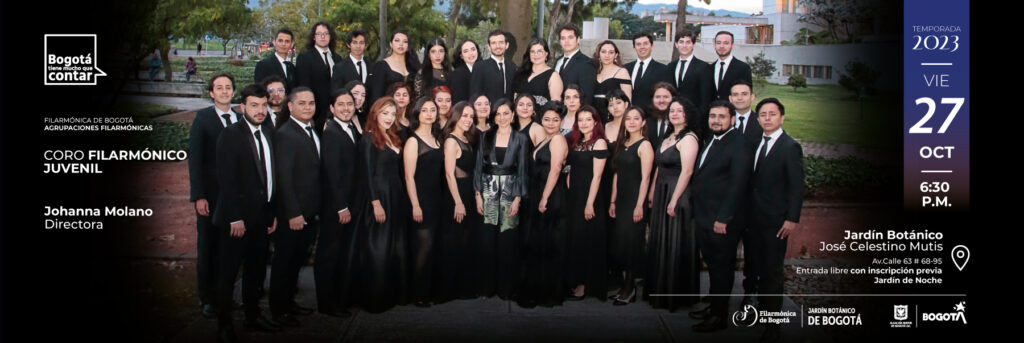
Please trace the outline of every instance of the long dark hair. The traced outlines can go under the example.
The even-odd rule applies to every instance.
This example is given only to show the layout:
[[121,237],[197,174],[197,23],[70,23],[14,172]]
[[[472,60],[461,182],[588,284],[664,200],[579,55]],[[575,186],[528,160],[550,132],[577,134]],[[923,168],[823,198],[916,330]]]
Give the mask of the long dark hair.
[[[316,45],[315,40],[316,28],[321,25],[325,27],[328,31],[330,36],[329,45],[329,49],[331,53],[334,53],[336,47],[337,35],[333,28],[328,22],[324,21],[319,21],[313,25],[307,38],[306,50],[314,50]],[[257,82],[260,80],[256,80]]]
[[[448,120],[442,131],[443,137],[449,137],[460,120],[466,107],[473,109],[472,104],[467,101],[460,101],[453,106]],[[475,109],[473,112],[473,125],[471,125],[470,129],[463,134],[467,140],[467,144],[472,148],[475,148],[477,143],[479,132],[476,127]]]
[[641,117],[644,123],[640,130],[642,137],[647,138],[648,127],[647,124],[647,116],[643,109],[637,106],[630,105],[626,109],[623,115],[623,121],[620,125],[620,127],[615,144],[614,148],[611,155],[612,167],[614,171],[615,167],[615,159],[620,152],[625,151],[627,147],[626,143],[629,134],[627,131],[625,123],[625,117],[632,111],[636,111]]
[[[419,71],[420,67],[419,62],[415,57],[413,53],[415,49],[411,36],[403,30],[400,29],[393,32],[388,42],[393,41],[396,35],[401,34],[406,36],[409,41],[407,50],[404,57],[407,70],[409,75],[413,75]],[[389,55],[394,53],[392,50]],[[384,77],[382,74],[380,77]]]
[[[513,87],[520,87],[520,85],[524,85],[532,72],[532,63],[530,60],[530,51],[534,45],[541,45],[544,51],[548,53],[545,63],[551,58],[550,50],[546,42],[542,39],[538,38],[534,38],[527,46],[527,48],[523,55],[522,64],[519,68],[514,77],[513,83]],[[547,97],[549,95],[545,94],[543,96]]]
[[613,61],[613,64],[617,66],[622,67],[621,54],[617,46],[610,40],[605,40],[597,45],[595,49],[594,55],[592,56],[592,60],[595,66],[598,73],[600,73],[603,66],[600,57],[600,51],[603,46],[608,44],[612,45],[614,49],[617,56]]
[[453,62],[452,66],[455,68],[467,64],[462,57],[462,50],[463,46],[467,43],[472,43],[477,51],[478,55],[477,60],[481,59],[480,58],[480,49],[478,45],[474,40],[467,39],[458,44],[457,48],[453,54],[452,58]]
[[369,96],[367,87],[361,81],[357,80],[352,80],[344,85],[344,88],[351,91],[354,87],[358,86],[362,86],[364,90],[365,95],[364,96],[364,100],[362,106],[357,107],[356,110],[357,113],[363,113],[367,106]]
[[[436,103],[429,97],[420,97],[416,102],[409,112],[410,115],[408,119],[410,123],[409,127],[410,131],[410,134],[415,134],[414,132],[418,129],[421,124],[418,117],[424,105],[429,102],[434,105],[435,109],[437,109]],[[430,133],[432,137],[439,142],[442,140],[442,132],[438,120],[440,116],[438,112],[435,122],[431,124]]]
[[451,70],[451,65],[448,58],[448,50],[442,39],[438,38],[433,38],[425,46],[423,58],[422,62],[421,75],[425,88],[431,88],[430,80],[432,80],[434,68],[430,59],[430,50],[435,46],[440,46],[444,50],[443,54],[443,58],[441,63],[442,67],[441,71],[443,75],[447,75]]
[[519,93],[512,104],[514,117],[512,124],[513,129],[518,130],[516,131],[523,129],[519,125],[519,116],[517,112],[518,106],[520,99],[526,98],[530,100],[534,111],[534,113],[531,117],[531,123],[538,122],[537,105],[535,100],[531,94],[525,93]]
[[[699,125],[698,112],[696,105],[686,97],[674,97],[670,103],[668,111],[671,111],[672,104],[676,103],[680,103],[683,108],[686,126],[677,136],[677,138],[683,137],[688,132],[694,132],[699,138],[702,134],[701,125]],[[673,134],[675,129],[673,128],[672,130],[668,130],[658,139],[663,140],[669,137]]]
[[[606,94],[606,98],[609,106],[611,105],[611,99],[618,99],[626,103],[628,112],[628,107],[632,107],[632,104],[629,97],[620,87],[616,87],[610,91]],[[612,121],[614,117],[612,114],[610,109],[606,109],[607,116],[608,117],[604,119],[606,123]]]

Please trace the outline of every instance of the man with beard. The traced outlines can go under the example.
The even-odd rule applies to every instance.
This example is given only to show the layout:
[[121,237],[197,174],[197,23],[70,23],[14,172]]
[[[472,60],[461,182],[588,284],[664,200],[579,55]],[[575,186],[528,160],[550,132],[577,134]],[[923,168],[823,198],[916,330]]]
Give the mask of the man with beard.
[[504,33],[500,30],[492,30],[488,37],[488,47],[491,53],[491,58],[481,61],[478,68],[472,73],[470,90],[474,99],[480,95],[486,95],[491,104],[502,98],[511,99],[513,94],[513,79],[517,69],[513,61],[504,57],[504,53],[509,46]]
[[731,32],[725,31],[719,31],[715,37],[715,50],[719,58],[711,65],[717,94],[717,99],[722,100],[728,100],[732,85],[740,80],[744,80],[749,83],[752,83],[751,67],[746,63],[736,58],[732,54],[732,50],[734,46],[734,38]]
[[355,256],[355,229],[351,221],[354,208],[350,208],[350,201],[355,191],[354,176],[359,160],[357,147],[361,134],[357,126],[353,124],[355,100],[346,88],[335,89],[332,98],[331,111],[334,116],[325,126],[322,143],[323,152],[322,174],[324,178],[323,221],[315,252],[314,274],[319,312],[336,317],[348,316],[349,295]]
[[[280,325],[261,316],[257,287],[263,283],[259,270],[265,270],[266,247],[267,235],[275,231],[276,223],[273,215],[274,171],[271,136],[273,129],[266,117],[267,92],[261,85],[248,85],[241,93],[243,103],[241,108],[245,119],[227,127],[218,138],[216,150],[218,162],[217,177],[220,184],[220,199],[214,211],[213,221],[219,226],[227,229],[220,232],[220,271],[217,291],[219,299],[231,299],[238,270],[245,265],[242,280],[242,292],[245,311],[244,328],[261,331],[280,331]],[[218,335],[221,342],[237,342],[232,322],[232,306],[230,301],[220,301],[218,311]]]
[[291,315],[309,315],[313,309],[300,306],[294,301],[299,271],[309,257],[309,248],[315,238],[319,225],[319,212],[321,204],[320,153],[320,138],[313,126],[313,118],[316,111],[316,102],[312,89],[298,86],[289,96],[288,106],[291,116],[281,124],[275,133],[274,144],[277,172],[278,198],[277,205],[279,222],[284,226],[274,234],[274,254],[270,284],[270,308],[274,320],[284,326],[296,327],[301,323]]
[[285,120],[288,116],[285,110],[284,105],[288,89],[286,88],[284,79],[277,75],[272,75],[261,81],[265,88],[268,94],[267,111],[267,115],[275,128],[279,126],[281,121]]
[[[230,102],[234,95],[234,79],[229,73],[220,73],[212,76],[207,86],[210,97],[214,100],[214,105],[198,111],[190,128],[188,166],[190,186],[190,199],[196,211],[197,242],[197,271],[198,295],[200,299],[202,315],[207,318],[216,318],[217,299],[216,294],[217,282],[219,228],[215,227],[210,215],[218,203],[219,193],[216,159],[216,142],[223,129],[240,120],[238,114],[232,110]],[[225,302],[232,302],[231,298],[226,298]]]
[[[728,101],[716,100],[709,105],[709,124],[713,137],[707,142],[699,155],[692,181],[693,191],[693,205],[697,244],[709,269],[710,294],[730,294],[734,278],[736,247],[742,232],[732,225],[735,215],[743,209],[743,195],[746,191],[747,182],[750,172],[750,159],[744,138],[733,127],[735,108]],[[726,329],[729,297],[713,296],[709,307],[702,310],[689,312],[692,318],[704,320],[692,327],[697,332],[708,332]]]
[[[677,95],[677,91],[669,82],[659,82],[654,85],[653,90],[652,104],[649,110],[649,119],[647,119],[649,133],[648,134],[649,139],[653,146],[660,147],[663,136],[668,132],[673,130],[672,125],[669,121],[668,116],[668,108],[672,100]],[[697,123],[687,123],[687,125],[693,125]]]

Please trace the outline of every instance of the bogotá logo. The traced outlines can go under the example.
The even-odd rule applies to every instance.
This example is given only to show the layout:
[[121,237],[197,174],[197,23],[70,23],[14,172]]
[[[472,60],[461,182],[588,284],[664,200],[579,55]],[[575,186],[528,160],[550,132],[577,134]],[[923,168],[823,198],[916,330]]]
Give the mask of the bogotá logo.
[[907,319],[908,318],[908,314],[909,306],[907,305],[894,305],[894,319],[897,320],[902,321]]
[[108,75],[97,67],[97,36],[93,34],[45,34],[44,39],[44,85],[97,85],[97,77]]
[[965,302],[962,301],[953,306],[955,312],[935,313],[922,313],[922,321],[929,322],[954,322],[959,321],[966,325],[967,323],[965,315]]
[[745,305],[741,311],[735,311],[732,317],[732,323],[736,326],[745,326],[750,327],[757,323],[758,315],[758,311],[754,306],[750,305]]

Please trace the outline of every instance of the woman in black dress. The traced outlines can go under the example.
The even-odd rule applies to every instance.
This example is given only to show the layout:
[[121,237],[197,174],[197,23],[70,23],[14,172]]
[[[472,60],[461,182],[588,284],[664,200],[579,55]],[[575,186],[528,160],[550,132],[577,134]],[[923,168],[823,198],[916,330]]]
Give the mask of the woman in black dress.
[[415,93],[418,96],[430,96],[431,91],[434,87],[441,86],[448,86],[449,84],[451,69],[450,63],[447,57],[447,48],[441,38],[434,38],[426,44],[421,70],[415,77]]
[[355,104],[355,116],[353,119],[359,128],[364,127],[363,123],[366,123],[367,117],[366,101],[367,97],[367,91],[365,85],[360,81],[354,80],[347,83],[344,87],[352,94]]
[[486,95],[481,94],[474,99],[473,106],[475,112],[476,126],[479,132],[484,132],[489,131],[491,127],[491,122],[490,118],[491,110],[491,106],[489,100]]
[[473,241],[474,236],[479,230],[482,219],[476,211],[470,210],[475,204],[472,174],[475,167],[476,156],[475,149],[478,137],[478,133],[475,127],[475,112],[468,102],[462,101],[454,106],[452,116],[442,132],[446,138],[444,144],[444,169],[448,193],[443,196],[449,199],[448,211],[442,213],[446,219],[444,226],[439,231],[436,271],[436,299],[441,302],[457,298],[472,298],[475,294],[475,276],[476,256]]
[[561,304],[565,293],[562,280],[566,233],[566,223],[563,215],[566,208],[566,174],[561,172],[568,153],[568,143],[559,130],[562,118],[565,114],[565,108],[559,101],[553,101],[542,107],[542,119],[545,136],[532,153],[533,165],[531,169],[528,205],[526,209],[531,212],[529,230],[524,232],[524,278],[519,300],[520,306],[529,307],[537,305],[552,306]]
[[[390,55],[374,64],[371,73],[372,77],[367,79],[370,87],[370,102],[375,103],[376,99],[388,95],[387,89],[392,83],[403,81],[411,84],[419,68],[419,64],[412,52],[414,49],[410,46],[408,34],[400,30],[396,30],[391,36],[389,43],[391,51]],[[411,86],[408,90],[412,91]]]
[[616,45],[610,39],[598,44],[593,57],[593,60],[596,65],[598,71],[596,77],[597,85],[594,92],[593,106],[596,107],[601,114],[601,119],[605,122],[609,122],[608,101],[607,94],[611,91],[617,89],[621,89],[627,96],[631,96],[632,88],[629,72],[622,65],[620,55]]
[[576,118],[577,112],[582,108],[582,99],[584,94],[579,85],[571,84],[566,86],[562,96],[562,101],[568,111],[561,124],[560,131],[564,136],[568,137],[576,125]]
[[454,69],[451,74],[449,84],[452,91],[452,102],[470,101],[470,85],[473,68],[474,63],[478,60],[480,49],[476,42],[471,40],[465,40],[458,46],[453,55],[453,64]]
[[590,106],[583,106],[577,114],[576,122],[568,139],[570,148],[568,159],[570,165],[568,194],[569,200],[567,247],[566,278],[567,285],[573,288],[569,300],[581,300],[588,295],[596,297],[603,301],[606,297],[608,276],[606,258],[607,245],[606,219],[608,202],[607,197],[599,187],[601,178],[609,152],[602,124],[595,109]]
[[495,102],[493,119],[495,128],[483,134],[479,144],[474,175],[474,184],[477,210],[484,218],[484,224],[478,239],[478,271],[480,279],[480,295],[487,296],[495,292],[503,299],[513,298],[520,280],[519,255],[519,218],[518,214],[521,202],[527,195],[528,176],[527,171],[528,138],[514,130],[511,125],[514,116],[511,102],[505,98]]
[[390,85],[387,90],[386,95],[393,98],[397,107],[397,116],[396,125],[398,125],[398,133],[404,144],[404,142],[410,135],[408,114],[411,100],[411,88],[409,84],[403,81],[398,81]]
[[527,93],[520,93],[516,98],[515,105],[516,119],[512,126],[521,133],[530,138],[530,143],[529,147],[531,151],[545,136],[543,128],[536,121],[536,105],[534,101],[534,97]]
[[609,231],[609,259],[612,271],[623,272],[623,286],[614,297],[614,305],[625,305],[635,300],[636,291],[635,274],[643,254],[644,232],[645,227],[644,216],[644,206],[654,161],[654,150],[647,138],[647,128],[642,109],[635,107],[629,107],[624,116],[624,125],[618,134],[619,138],[613,150],[612,159],[616,172],[614,176],[609,214],[615,226]]
[[436,86],[431,89],[430,94],[438,108],[438,123],[441,128],[445,127],[451,115],[452,104],[451,91],[449,87],[445,86]]
[[436,200],[443,195],[443,189],[441,185],[443,158],[440,139],[441,131],[437,123],[437,106],[429,97],[421,97],[412,109],[410,119],[412,132],[403,149],[404,168],[406,188],[410,199],[412,224],[409,236],[409,255],[412,259],[412,269],[410,289],[411,300],[418,306],[428,306],[431,295],[430,288],[432,283],[434,235],[442,223],[441,203]]
[[383,312],[403,300],[408,283],[406,245],[407,218],[409,212],[401,172],[401,143],[397,133],[396,116],[396,103],[389,97],[384,97],[375,102],[371,109],[359,147],[363,166],[358,169],[358,176],[364,192],[359,192],[354,203],[361,207],[357,212],[354,225],[364,243],[361,248],[363,268],[359,274],[363,284],[363,307],[370,312]]
[[650,294],[695,294],[699,292],[698,262],[691,208],[689,184],[698,151],[697,109],[687,98],[674,98],[669,105],[668,119],[673,128],[664,135],[655,155],[656,170],[653,189],[647,194],[652,204],[651,212],[647,270],[643,296],[656,308],[664,308],[674,311],[681,305],[692,305],[699,297],[651,297]]
[[550,55],[550,51],[545,41],[536,37],[530,43],[523,57],[523,65],[519,68],[513,81],[516,95],[525,93],[533,95],[537,106],[543,106],[549,101],[560,100],[564,88],[560,75],[547,65]]

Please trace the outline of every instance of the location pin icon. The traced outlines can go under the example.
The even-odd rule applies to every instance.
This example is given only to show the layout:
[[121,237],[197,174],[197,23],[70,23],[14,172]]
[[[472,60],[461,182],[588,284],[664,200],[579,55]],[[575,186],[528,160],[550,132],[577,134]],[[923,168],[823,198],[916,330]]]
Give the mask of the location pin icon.
[[958,245],[952,249],[952,258],[954,263],[958,269],[962,271],[966,265],[969,259],[970,255],[969,249],[963,245]]

